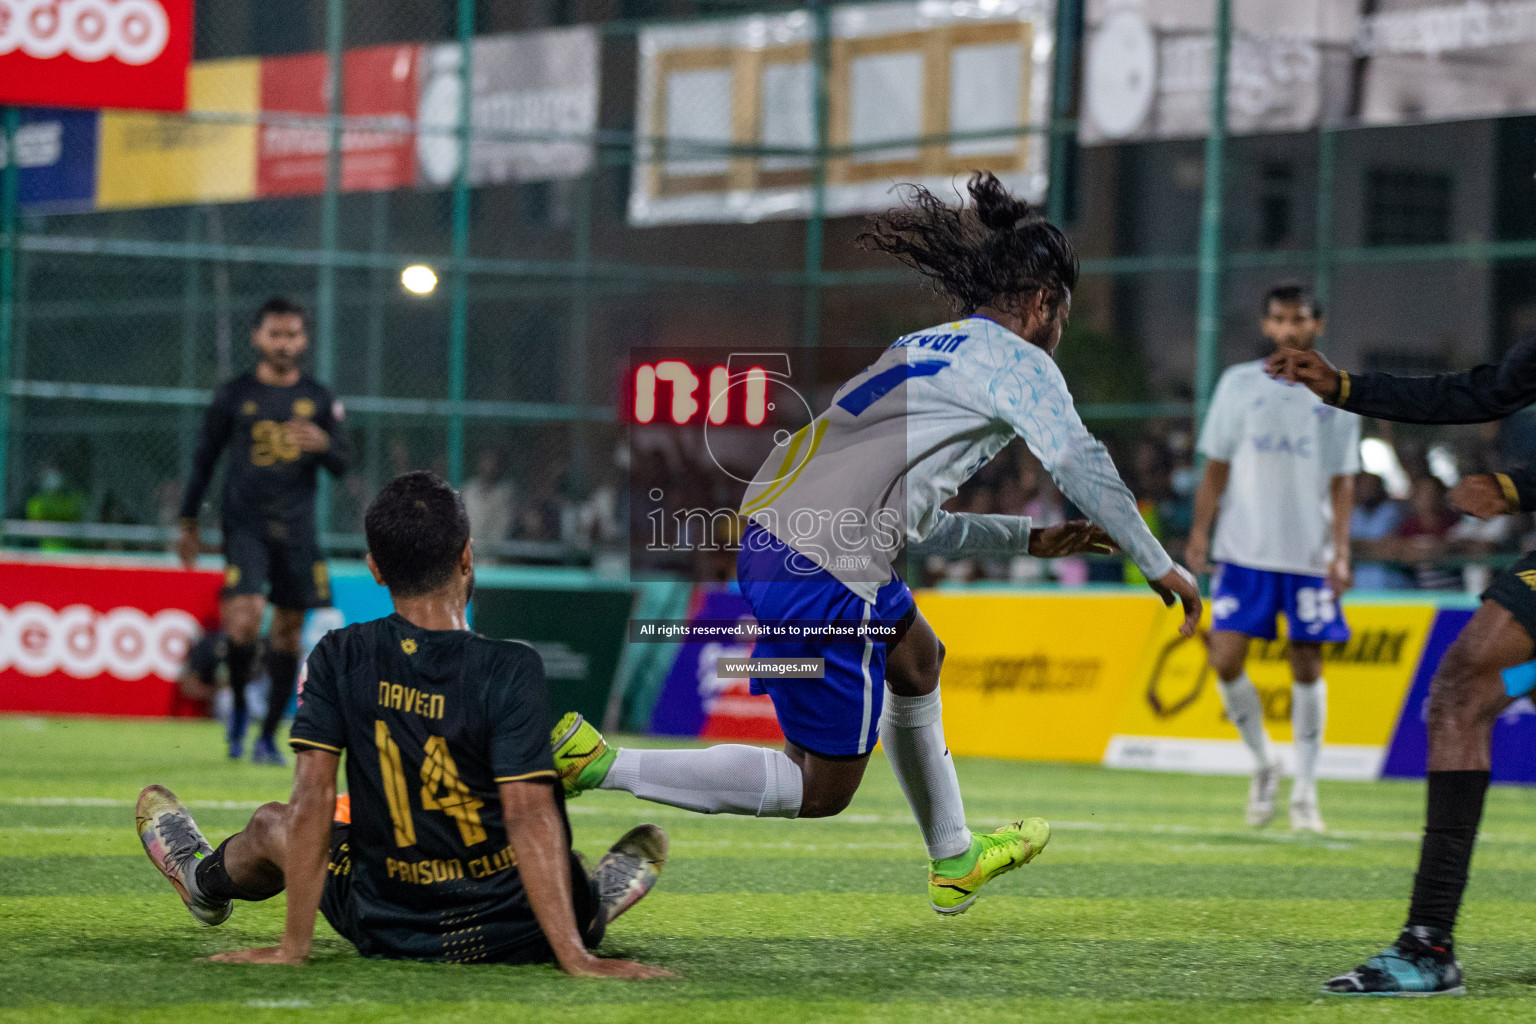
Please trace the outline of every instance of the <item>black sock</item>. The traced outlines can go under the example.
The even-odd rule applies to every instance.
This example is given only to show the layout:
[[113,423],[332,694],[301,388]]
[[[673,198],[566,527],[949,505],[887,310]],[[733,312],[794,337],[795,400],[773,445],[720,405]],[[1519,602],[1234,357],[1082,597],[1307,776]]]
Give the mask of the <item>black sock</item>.
[[293,693],[298,669],[298,658],[296,653],[269,650],[265,660],[270,682],[267,711],[262,730],[262,738],[268,740],[274,739]]
[[243,707],[245,702],[244,692],[246,686],[250,681],[257,655],[257,646],[255,642],[240,644],[230,640],[227,646],[226,663],[229,675],[229,683],[233,691],[236,707]]
[[234,837],[230,836],[212,853],[198,862],[193,875],[198,889],[204,897],[215,902],[236,899],[248,901],[261,901],[269,898],[276,893],[263,894],[244,889],[232,880],[225,866],[225,848]]
[[1415,879],[1407,926],[1428,926],[1449,933],[1453,930],[1466,884],[1475,841],[1490,780],[1490,771],[1430,771],[1428,775],[1426,823],[1419,866]]

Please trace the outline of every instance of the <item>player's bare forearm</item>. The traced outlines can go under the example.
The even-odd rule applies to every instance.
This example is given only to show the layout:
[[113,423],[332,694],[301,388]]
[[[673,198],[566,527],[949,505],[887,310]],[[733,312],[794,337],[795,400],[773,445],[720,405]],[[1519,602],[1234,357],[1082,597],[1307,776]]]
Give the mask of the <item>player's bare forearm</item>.
[[593,958],[581,940],[574,913],[569,855],[563,826],[554,797],[551,781],[537,780],[502,783],[500,787],[506,831],[531,908],[562,969],[576,974],[585,961]]
[[1354,499],[1354,475],[1339,475],[1332,478],[1330,486],[1334,556],[1328,572],[1329,583],[1336,597],[1342,597],[1353,585],[1350,551],[1350,528]]
[[1209,571],[1208,556],[1210,531],[1230,476],[1230,462],[1208,458],[1201,482],[1196,492],[1194,515],[1185,559],[1191,569],[1197,572]]
[[331,830],[336,798],[336,774],[340,757],[324,750],[304,750],[297,754],[294,791],[290,803],[290,822],[284,869],[287,896],[286,923],[281,948],[298,963],[308,958],[312,945],[314,928],[324,886],[329,859]]

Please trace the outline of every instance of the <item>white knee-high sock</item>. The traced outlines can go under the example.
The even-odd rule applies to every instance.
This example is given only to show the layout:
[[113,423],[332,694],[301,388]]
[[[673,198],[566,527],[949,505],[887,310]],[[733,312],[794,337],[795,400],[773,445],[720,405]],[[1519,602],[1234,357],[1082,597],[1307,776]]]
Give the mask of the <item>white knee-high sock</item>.
[[1320,678],[1313,684],[1294,683],[1292,693],[1292,726],[1296,765],[1292,797],[1292,803],[1316,803],[1316,768],[1322,744],[1326,720],[1326,682]]
[[1219,682],[1219,688],[1223,704],[1228,717],[1237,728],[1244,742],[1253,753],[1260,767],[1272,763],[1275,759],[1265,726],[1262,704],[1256,689],[1245,672],[1230,682]]
[[647,800],[708,814],[722,813],[793,818],[798,815],[804,794],[801,771],[784,753],[767,748],[736,744],[724,744],[702,749],[663,750],[620,748],[600,788],[623,790]]
[[953,761],[944,739],[939,691],[937,687],[931,694],[919,697],[902,697],[887,691],[879,728],[881,741],[921,829],[930,859],[939,859],[959,855],[970,848],[972,836],[966,826],[963,802]]

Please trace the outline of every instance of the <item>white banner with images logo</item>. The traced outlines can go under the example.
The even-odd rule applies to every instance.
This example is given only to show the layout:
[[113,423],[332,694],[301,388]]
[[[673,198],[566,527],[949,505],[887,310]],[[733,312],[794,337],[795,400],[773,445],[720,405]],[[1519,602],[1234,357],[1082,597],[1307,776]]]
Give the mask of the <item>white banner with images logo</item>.
[[[1079,138],[1086,145],[1125,141],[1202,137],[1208,132],[1210,94],[1215,48],[1213,3],[1206,0],[1089,0],[1087,8]],[[1324,102],[1347,94],[1350,40],[1356,18],[1346,5],[1317,0],[1234,0],[1227,109],[1228,129],[1233,134],[1298,131],[1313,127],[1324,114]]]
[[[598,110],[598,35],[590,25],[542,32],[478,37],[471,43],[471,138],[468,178],[471,185],[578,177],[592,169]],[[417,141],[418,175],[421,185],[441,187],[452,184],[458,171],[462,49],[457,43],[428,47],[423,65]]]
[[1361,18],[1354,46],[1362,68],[1356,114],[1361,122],[1373,124],[1494,116],[1536,111],[1536,0],[1494,0],[1490,2],[1446,3],[1442,0],[1381,0],[1373,14]]
[[[1038,202],[1045,194],[1055,0],[930,0],[837,7],[831,11],[830,66],[825,84],[827,141],[833,152],[825,167],[824,211],[831,216],[867,212],[891,206],[893,183],[913,181],[945,191],[975,168],[991,170],[1020,195]],[[635,225],[695,222],[741,222],[812,214],[817,82],[813,62],[814,20],[807,11],[787,14],[655,27],[640,32],[635,166],[628,218]]]

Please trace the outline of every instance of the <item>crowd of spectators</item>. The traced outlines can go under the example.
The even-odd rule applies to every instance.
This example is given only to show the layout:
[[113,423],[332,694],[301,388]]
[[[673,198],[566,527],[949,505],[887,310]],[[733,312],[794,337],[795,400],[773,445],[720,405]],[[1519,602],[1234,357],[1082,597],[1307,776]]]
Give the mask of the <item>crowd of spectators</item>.
[[[478,557],[484,564],[569,561],[573,552],[659,546],[661,557],[631,563],[691,575],[700,580],[727,580],[734,574],[732,511],[739,500],[741,482],[699,453],[651,450],[617,449],[609,464],[586,472],[582,485],[573,484],[569,451],[548,451],[518,475],[508,471],[505,449],[486,444],[473,450],[470,476],[462,486]],[[1460,515],[1445,500],[1457,473],[1487,472],[1507,460],[1499,434],[1479,434],[1428,449],[1413,439],[1395,441],[1389,436],[1367,440],[1387,462],[1387,473],[1359,473],[1350,530],[1357,590],[1480,590],[1489,574],[1488,557],[1517,554],[1533,525],[1527,515],[1483,521]],[[1199,480],[1192,433],[1187,422],[1152,424],[1108,442],[1148,524],[1174,557],[1181,560],[1193,517],[1194,494]],[[1040,527],[1080,516],[1021,441],[1015,441],[975,475],[945,507],[951,511],[1027,515]],[[1012,558],[923,559],[910,566],[913,584],[932,585],[983,582],[1070,587],[1093,583],[1141,582],[1135,568],[1121,558],[1098,556],[1043,560],[1020,554]],[[111,492],[96,502],[52,462],[39,466],[24,506],[24,517],[37,522],[175,525],[180,481],[166,478],[154,490],[152,516],[135,519]],[[332,529],[337,532],[358,531],[370,483],[360,471],[347,478]],[[34,541],[45,549],[152,550],[166,546],[157,542],[52,538]],[[408,445],[397,437],[387,444],[383,470],[390,473],[415,468]],[[698,509],[722,511],[719,517],[677,514]]]

